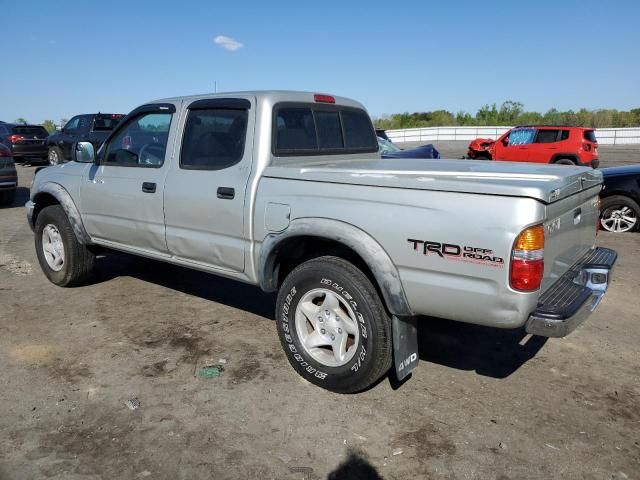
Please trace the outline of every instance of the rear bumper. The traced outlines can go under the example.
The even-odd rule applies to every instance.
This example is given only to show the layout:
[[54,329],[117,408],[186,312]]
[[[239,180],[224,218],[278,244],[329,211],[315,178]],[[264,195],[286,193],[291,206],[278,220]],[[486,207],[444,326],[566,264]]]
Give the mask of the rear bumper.
[[617,254],[614,250],[598,247],[590,251],[578,262],[552,285],[541,297],[537,307],[531,314],[526,323],[526,332],[532,334],[547,337],[563,337],[567,335],[584,322],[597,307],[602,299],[610,283],[612,270],[617,258]]
[[9,190],[16,189],[17,187],[17,175],[13,174],[6,175],[0,174],[0,190]]
[[12,153],[13,157],[39,157],[43,158],[47,156],[48,150],[47,144],[41,144],[33,145],[27,144],[23,145],[15,144],[12,145]]

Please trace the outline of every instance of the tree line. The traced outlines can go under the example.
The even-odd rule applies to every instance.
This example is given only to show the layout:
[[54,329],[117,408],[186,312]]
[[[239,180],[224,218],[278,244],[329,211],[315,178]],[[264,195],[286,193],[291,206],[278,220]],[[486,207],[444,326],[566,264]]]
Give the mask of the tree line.
[[623,111],[612,109],[589,110],[584,107],[576,112],[572,110],[562,111],[553,108],[544,113],[525,111],[523,103],[512,101],[505,101],[499,107],[495,104],[482,106],[475,115],[462,111],[454,114],[446,110],[438,110],[427,112],[402,113],[387,115],[374,119],[375,128],[392,129],[445,126],[508,126],[537,124],[542,125],[554,125],[599,128],[613,128],[636,127],[640,126],[640,108]]
[[[45,120],[40,124],[47,130],[50,135],[55,132],[58,125],[62,127],[69,121],[65,118],[61,118],[57,124],[52,120]],[[30,124],[30,122],[23,117],[15,119],[14,123],[19,124]]]

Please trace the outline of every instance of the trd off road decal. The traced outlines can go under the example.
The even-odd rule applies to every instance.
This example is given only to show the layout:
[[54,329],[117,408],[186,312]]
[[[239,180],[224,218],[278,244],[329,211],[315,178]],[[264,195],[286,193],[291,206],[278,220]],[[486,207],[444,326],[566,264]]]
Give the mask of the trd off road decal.
[[407,240],[413,247],[413,251],[420,252],[424,255],[436,255],[444,259],[478,264],[500,268],[504,267],[504,258],[494,255],[493,250],[489,249],[470,246],[463,246],[455,244],[427,241],[412,239]]

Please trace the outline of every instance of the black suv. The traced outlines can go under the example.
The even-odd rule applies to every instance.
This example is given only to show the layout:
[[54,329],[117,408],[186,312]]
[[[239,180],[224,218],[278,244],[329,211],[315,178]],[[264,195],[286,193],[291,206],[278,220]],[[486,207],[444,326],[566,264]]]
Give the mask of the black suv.
[[47,141],[48,133],[45,128],[39,125],[20,124],[0,122],[0,142],[8,147],[11,152],[11,155],[17,163],[23,163],[31,158],[39,160],[43,160],[47,158]]
[[75,116],[69,120],[61,130],[50,136],[47,141],[48,153],[48,160],[51,165],[62,163],[71,159],[71,148],[75,142],[84,141],[92,142],[96,151],[115,127],[124,116],[121,114],[110,114],[98,113],[96,114],[84,114]]

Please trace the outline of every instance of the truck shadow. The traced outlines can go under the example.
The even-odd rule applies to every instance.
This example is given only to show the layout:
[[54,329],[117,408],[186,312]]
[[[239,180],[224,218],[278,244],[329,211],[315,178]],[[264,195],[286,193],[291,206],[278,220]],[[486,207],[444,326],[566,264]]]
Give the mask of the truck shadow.
[[419,360],[435,363],[462,370],[474,371],[480,375],[495,378],[505,378],[511,375],[540,351],[548,339],[544,337],[530,336],[523,329],[500,329],[463,323],[432,317],[425,317],[418,320]]
[[[495,378],[506,378],[537,354],[546,342],[547,338],[531,336],[524,342],[527,336],[524,329],[503,330],[458,322],[432,317],[423,317],[418,320],[419,354],[421,360],[461,370],[474,371],[479,375]],[[274,321],[276,294],[265,293],[257,287],[206,273],[122,253],[111,251],[97,259],[97,267],[91,283],[100,283],[119,277],[131,277],[254,314]]]
[[90,282],[94,284],[101,283],[119,277],[131,277],[214,302],[238,309],[273,320],[275,312],[275,295],[266,293],[256,286],[251,285],[210,274],[162,262],[111,251],[98,257],[96,270]]

